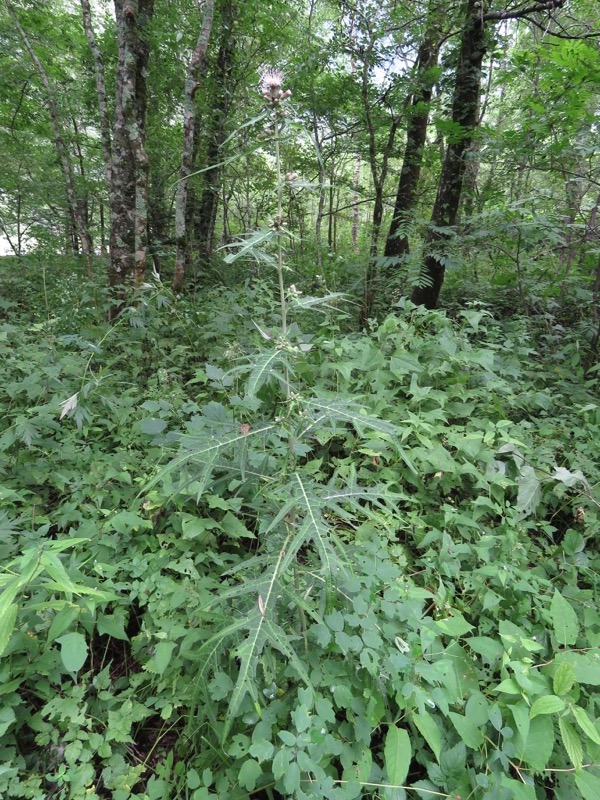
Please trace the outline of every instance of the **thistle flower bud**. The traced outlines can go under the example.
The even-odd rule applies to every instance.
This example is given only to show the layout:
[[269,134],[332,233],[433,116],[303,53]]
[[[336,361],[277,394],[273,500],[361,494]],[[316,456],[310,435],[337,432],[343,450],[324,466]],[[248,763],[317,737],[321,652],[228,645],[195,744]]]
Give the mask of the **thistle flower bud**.
[[291,96],[291,90],[282,90],[283,75],[280,71],[273,69],[268,69],[263,72],[260,79],[259,89],[263,98],[276,106],[282,101]]

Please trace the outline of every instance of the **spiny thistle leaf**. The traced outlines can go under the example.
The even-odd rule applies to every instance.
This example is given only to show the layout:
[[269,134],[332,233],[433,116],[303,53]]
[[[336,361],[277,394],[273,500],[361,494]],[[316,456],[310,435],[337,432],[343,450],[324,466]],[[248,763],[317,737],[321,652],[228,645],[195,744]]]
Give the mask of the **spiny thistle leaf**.
[[395,425],[366,413],[362,413],[363,409],[355,405],[333,400],[329,401],[313,398],[304,401],[309,411],[316,413],[311,423],[304,429],[300,435],[302,437],[326,420],[334,419],[346,423],[351,423],[360,430],[365,427],[391,437],[394,442],[399,436],[399,430]]
[[224,451],[244,443],[251,437],[256,437],[276,429],[275,424],[267,424],[253,430],[240,432],[218,441],[212,437],[202,437],[182,436],[180,441],[185,448],[185,452],[174,459],[157,473],[144,487],[137,497],[147,492],[168,475],[189,462],[204,463],[212,466],[219,455]]

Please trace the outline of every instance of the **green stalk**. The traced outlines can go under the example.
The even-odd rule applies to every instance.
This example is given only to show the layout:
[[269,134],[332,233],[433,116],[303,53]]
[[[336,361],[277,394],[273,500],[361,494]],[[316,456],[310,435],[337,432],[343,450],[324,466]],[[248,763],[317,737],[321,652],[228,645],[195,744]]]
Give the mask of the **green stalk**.
[[[283,222],[283,188],[281,164],[280,137],[280,130],[279,109],[275,113],[274,137],[277,179],[277,212],[276,221],[277,243],[277,267],[279,290],[281,322],[282,337],[285,339],[287,331],[287,303],[285,294],[284,275],[284,251],[282,238]],[[284,373],[285,383],[285,395],[287,400],[290,400],[289,375],[288,370],[286,366]]]
[[[277,252],[277,265],[280,299],[282,335],[285,337],[287,329],[287,304],[285,296],[285,290],[283,273],[284,263],[284,259],[283,246],[280,233],[282,228],[278,227]],[[274,137],[277,175],[277,222],[278,226],[282,226],[283,216],[283,189],[281,173],[280,134],[279,120],[276,116],[275,123],[275,133]]]

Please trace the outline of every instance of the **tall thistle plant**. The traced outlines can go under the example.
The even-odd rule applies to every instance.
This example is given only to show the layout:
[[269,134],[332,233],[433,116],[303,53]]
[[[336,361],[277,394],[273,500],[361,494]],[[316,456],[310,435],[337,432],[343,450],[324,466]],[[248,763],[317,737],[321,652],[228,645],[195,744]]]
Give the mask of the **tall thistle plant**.
[[266,128],[267,132],[272,133],[275,152],[277,183],[276,187],[277,195],[277,214],[270,225],[277,234],[277,269],[280,305],[282,334],[285,338],[287,331],[287,305],[284,278],[284,246],[281,234],[282,234],[286,224],[283,215],[283,192],[281,146],[281,137],[285,121],[285,111],[284,102],[291,97],[291,90],[282,88],[283,78],[282,73],[276,70],[267,70],[263,75],[261,81],[262,96],[267,102],[272,118],[271,126]]
[[[194,634],[194,650],[199,666],[195,674],[203,699],[196,704],[190,727],[202,737],[217,735],[222,745],[242,719],[261,718],[269,699],[265,688],[290,673],[311,692],[309,673],[310,628],[335,601],[336,577],[349,568],[338,530],[368,516],[377,499],[377,492],[363,490],[352,477],[344,479],[330,471],[325,482],[318,479],[319,472],[305,467],[315,449],[349,426],[389,441],[399,440],[395,427],[324,391],[312,392],[296,376],[310,373],[311,347],[290,318],[291,311],[332,309],[337,296],[305,297],[292,286],[286,288],[286,243],[291,237],[284,216],[285,177],[281,152],[287,138],[297,135],[285,113],[290,94],[279,71],[269,70],[262,74],[259,90],[267,106],[255,120],[266,124],[261,136],[272,145],[276,168],[276,213],[269,224],[234,245],[226,261],[252,256],[274,268],[277,277],[280,332],[272,335],[266,322],[255,323],[262,337],[262,346],[245,365],[235,367],[226,375],[219,367],[211,367],[215,388],[231,386],[234,379],[243,380],[244,396],[224,397],[223,403],[211,402],[188,424],[186,432],[177,435],[180,451],[145,487],[146,496],[160,484],[166,497],[188,507],[194,502],[198,516],[215,517],[214,509],[237,508],[235,521],[228,512],[227,528],[233,540],[222,545],[239,553],[239,535],[256,539],[257,546],[241,556],[234,569],[224,573],[219,592],[202,608],[208,624]],[[226,710],[216,703],[209,687],[216,680],[231,684]],[[241,406],[249,422],[235,421]],[[235,662],[224,658],[233,649]]]

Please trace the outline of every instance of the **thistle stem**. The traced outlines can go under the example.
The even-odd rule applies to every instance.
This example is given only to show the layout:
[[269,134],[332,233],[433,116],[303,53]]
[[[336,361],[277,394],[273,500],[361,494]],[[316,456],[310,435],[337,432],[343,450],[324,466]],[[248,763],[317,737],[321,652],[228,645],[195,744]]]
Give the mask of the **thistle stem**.
[[[283,273],[284,269],[284,260],[283,245],[281,239],[281,227],[278,228],[277,251],[277,265],[279,284],[282,333],[285,337],[287,330],[287,304],[285,296],[285,290]],[[280,227],[283,219],[283,189],[281,171],[280,130],[280,123],[278,118],[275,119],[275,134],[274,138],[277,176],[277,222]]]
[[[285,294],[284,275],[284,251],[282,239],[283,211],[283,188],[281,164],[280,135],[280,119],[276,112],[274,131],[275,157],[276,161],[277,181],[277,215],[276,219],[277,243],[277,266],[280,302],[281,323],[282,337],[285,339],[287,331],[287,302]],[[284,374],[285,380],[285,391],[286,399],[290,400],[289,374],[286,366]]]

